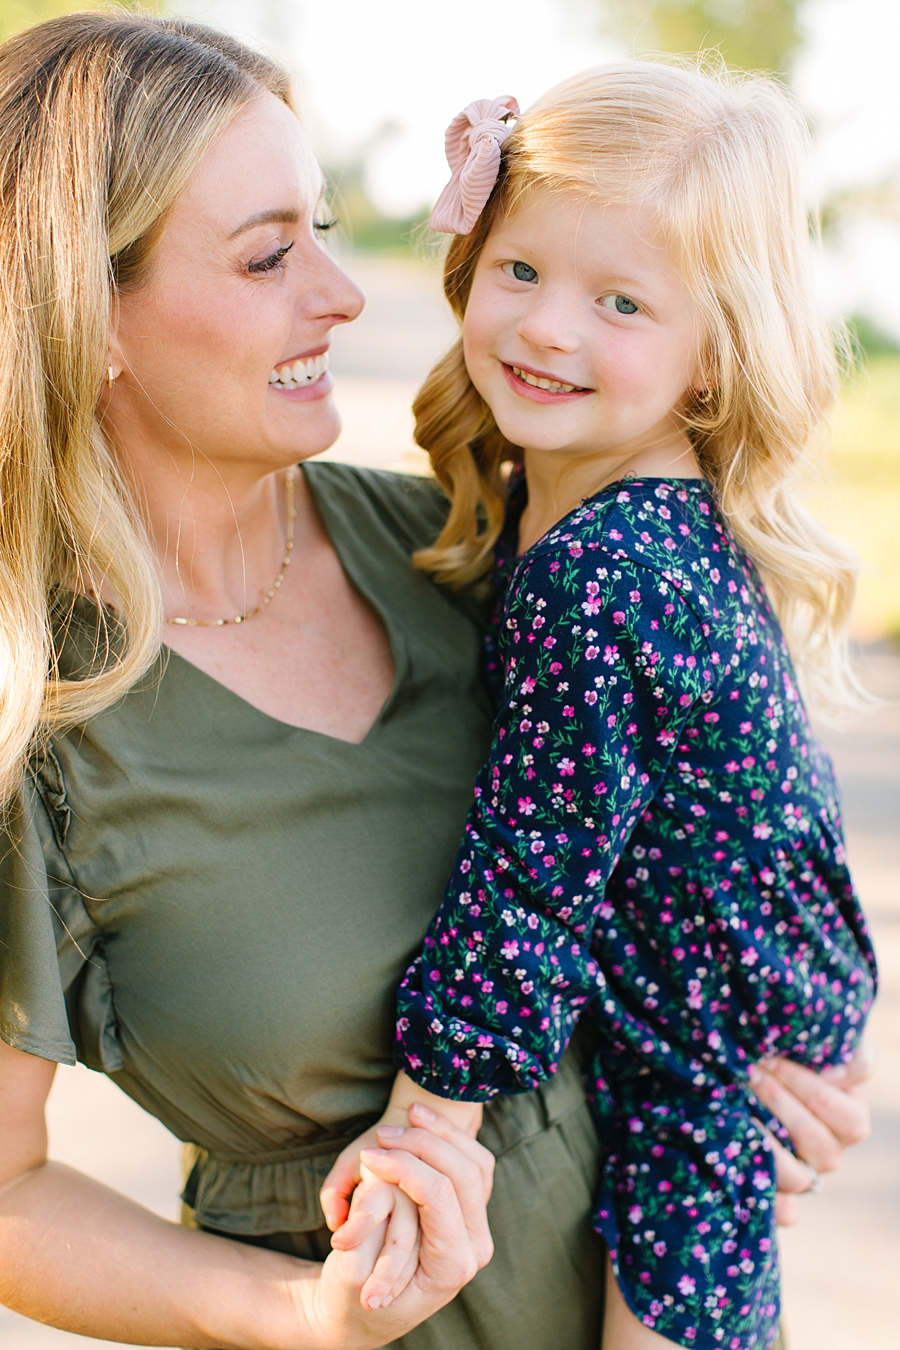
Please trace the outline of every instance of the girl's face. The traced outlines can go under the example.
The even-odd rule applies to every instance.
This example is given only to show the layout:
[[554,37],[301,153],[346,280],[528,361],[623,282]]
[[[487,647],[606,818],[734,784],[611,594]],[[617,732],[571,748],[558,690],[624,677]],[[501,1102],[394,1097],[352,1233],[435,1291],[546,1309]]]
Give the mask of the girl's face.
[[509,441],[531,452],[560,452],[577,457],[630,453],[657,446],[684,446],[685,439],[674,415],[691,386],[699,387],[697,325],[687,289],[657,235],[651,213],[645,208],[600,204],[573,197],[545,197],[493,226],[478,260],[463,325],[464,354],[470,376]]
[[322,451],[334,441],[341,427],[331,396],[328,351],[333,327],[359,315],[364,297],[322,247],[321,227],[327,220],[321,175],[300,122],[280,100],[266,92],[248,106],[211,146],[173,208],[153,258],[150,279],[140,290],[122,297],[110,354],[121,372],[105,400],[105,413],[124,452],[150,447],[154,455],[273,470]]

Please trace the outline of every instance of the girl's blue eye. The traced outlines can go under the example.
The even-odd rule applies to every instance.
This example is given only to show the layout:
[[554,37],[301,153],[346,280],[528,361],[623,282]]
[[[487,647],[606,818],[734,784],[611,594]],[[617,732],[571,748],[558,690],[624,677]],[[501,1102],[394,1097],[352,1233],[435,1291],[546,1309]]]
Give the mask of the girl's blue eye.
[[626,295],[618,293],[612,293],[602,297],[600,303],[605,307],[612,309],[621,314],[628,315],[638,312],[639,306]]
[[517,261],[512,264],[512,275],[518,280],[531,283],[537,281],[537,273],[535,269],[529,265],[521,261]]

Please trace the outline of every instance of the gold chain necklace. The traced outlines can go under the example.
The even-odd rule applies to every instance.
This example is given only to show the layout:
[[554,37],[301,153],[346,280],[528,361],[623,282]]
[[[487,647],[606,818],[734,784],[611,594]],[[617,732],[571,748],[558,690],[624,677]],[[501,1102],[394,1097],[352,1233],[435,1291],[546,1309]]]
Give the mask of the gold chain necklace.
[[193,619],[181,616],[166,617],[164,623],[174,625],[196,627],[222,626],[245,623],[258,615],[272,600],[284,581],[287,569],[290,564],[294,541],[294,529],[296,514],[294,489],[296,470],[291,468],[286,475],[286,528],[285,551],[280,570],[273,584],[256,607],[248,613],[236,615],[232,618],[222,618],[211,620]]

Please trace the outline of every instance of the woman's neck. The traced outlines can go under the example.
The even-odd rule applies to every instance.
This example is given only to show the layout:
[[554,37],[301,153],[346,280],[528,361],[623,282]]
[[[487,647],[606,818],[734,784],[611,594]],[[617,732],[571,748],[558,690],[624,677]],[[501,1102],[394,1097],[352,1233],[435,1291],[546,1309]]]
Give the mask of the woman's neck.
[[[165,613],[209,621],[249,613],[271,586],[281,567],[285,552],[286,522],[284,496],[284,470],[245,464],[216,464],[196,458],[189,466],[155,455],[142,464],[141,457],[129,452],[126,465],[141,503],[158,560]],[[302,518],[306,504],[301,482],[297,483],[298,517]]]
[[528,489],[528,500],[519,526],[519,552],[523,553],[585,499],[628,474],[658,477],[698,478],[703,476],[690,442],[680,434],[664,444],[640,449],[629,448],[600,455],[567,454],[563,452],[524,450],[524,466]]

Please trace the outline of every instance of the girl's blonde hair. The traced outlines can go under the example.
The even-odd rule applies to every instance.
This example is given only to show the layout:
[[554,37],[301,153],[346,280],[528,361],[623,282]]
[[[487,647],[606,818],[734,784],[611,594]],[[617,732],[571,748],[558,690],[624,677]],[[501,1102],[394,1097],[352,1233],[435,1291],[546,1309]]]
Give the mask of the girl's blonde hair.
[[[770,78],[660,61],[623,63],[585,72],[559,85],[522,116],[505,143],[497,186],[472,234],[452,238],[445,262],[445,292],[456,315],[462,321],[479,255],[494,222],[545,192],[577,194],[601,201],[650,205],[697,309],[705,339],[701,359],[711,398],[691,397],[682,421],[732,532],[759,566],[808,688],[820,708],[846,706],[856,687],[847,659],[845,634],[855,585],[855,559],[799,505],[794,484],[839,383],[838,352],[847,352],[846,338],[827,324],[815,301],[805,179],[808,134],[802,115],[787,91]],[[417,555],[418,564],[449,585],[462,585],[486,571],[505,511],[501,465],[522,453],[505,439],[465,370],[461,338],[430,374],[414,403],[417,442],[429,452],[436,475],[452,499],[449,518],[434,547]]]
[[[263,88],[289,102],[288,77],[274,64],[223,35],[193,24],[120,11],[112,14],[80,13],[35,26],[0,45],[0,802],[14,791],[36,736],[86,719],[114,703],[152,663],[160,647],[161,602],[157,570],[142,521],[97,415],[117,294],[143,284],[167,214],[210,144]],[[115,610],[103,609],[94,657],[80,679],[63,678],[57,661],[75,596],[100,591],[115,597]]]

